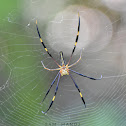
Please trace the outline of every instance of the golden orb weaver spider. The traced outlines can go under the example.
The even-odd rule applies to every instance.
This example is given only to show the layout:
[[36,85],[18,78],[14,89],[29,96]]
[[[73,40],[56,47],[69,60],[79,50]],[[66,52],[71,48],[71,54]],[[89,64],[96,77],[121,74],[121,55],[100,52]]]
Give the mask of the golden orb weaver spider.
[[59,65],[49,52],[46,47],[41,37],[37,24],[37,19],[36,21],[36,25],[38,36],[39,34],[40,41],[43,46],[45,50],[48,54],[59,67],[60,68],[52,69],[46,68],[43,62],[41,60],[42,66],[43,64],[44,69],[51,71],[59,70],[58,74],[56,76],[51,84],[51,85],[46,94],[44,98],[41,103],[43,102],[50,91],[50,90],[54,83],[58,76],[58,79],[56,88],[55,93],[49,106],[47,110],[45,111],[47,112],[43,112],[42,110],[42,113],[46,114],[48,112],[52,105],[55,99],[57,92],[59,83],[60,77],[66,75],[70,75],[71,78],[75,85],[75,86],[77,89],[83,102],[86,108],[86,106],[85,101],[79,88],[75,81],[70,73],[71,72],[73,72],[81,76],[94,80],[101,80],[102,76],[102,74],[100,78],[95,78],[84,75],[77,72],[73,70],[69,69],[71,67],[77,64],[81,59],[82,50],[81,49],[80,57],[76,62],[71,65],[69,65],[70,62],[73,54],[75,50],[77,42],[78,42],[80,27],[80,16],[78,11],[78,19],[79,17],[78,24],[78,32],[76,38],[76,39],[73,50],[72,49],[72,53],[69,60],[67,64],[66,65],[64,59],[63,54],[63,53],[64,52],[60,51],[60,57],[61,65]]

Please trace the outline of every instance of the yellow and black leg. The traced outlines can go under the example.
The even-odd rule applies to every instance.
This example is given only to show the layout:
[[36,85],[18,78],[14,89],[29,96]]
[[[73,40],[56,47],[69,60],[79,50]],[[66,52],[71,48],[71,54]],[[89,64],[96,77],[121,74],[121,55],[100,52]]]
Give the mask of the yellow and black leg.
[[78,22],[78,32],[76,38],[76,39],[72,53],[72,56],[74,52],[78,41],[80,28],[80,16],[78,12],[79,21]]
[[85,99],[84,101],[84,99],[81,92],[80,91],[79,87],[78,86],[74,80],[71,74],[69,73],[70,76],[74,83],[76,88],[77,88],[82,100],[85,106],[86,109]]
[[55,99],[58,89],[59,82],[60,78],[61,75],[59,73],[59,75],[56,88],[55,93],[49,107],[46,112],[41,111],[43,112],[42,113],[46,114],[48,112],[52,105]]
[[58,71],[58,73],[55,78],[51,84],[51,85],[46,94],[41,103],[43,102],[50,91],[51,88],[55,82],[56,79],[60,73]]
[[68,64],[69,65],[71,59],[76,47],[78,41],[80,28],[80,15],[78,11],[78,19],[79,17],[78,24],[78,30],[75,42],[74,47],[72,51],[71,57],[70,58]]
[[45,50],[48,54],[54,61],[59,67],[60,67],[60,66],[52,56],[47,49],[41,37],[37,24],[37,20],[36,19],[36,24],[37,32],[39,36],[40,41],[43,46]]

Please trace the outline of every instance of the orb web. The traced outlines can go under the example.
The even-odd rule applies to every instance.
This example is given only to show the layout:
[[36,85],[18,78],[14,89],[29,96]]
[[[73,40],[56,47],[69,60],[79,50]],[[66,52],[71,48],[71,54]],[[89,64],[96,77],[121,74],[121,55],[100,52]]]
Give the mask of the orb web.
[[[126,85],[125,87],[126,71],[125,67],[126,63],[125,59],[126,54],[125,47],[126,49],[125,39],[126,31],[125,14],[124,10],[118,12],[117,9],[111,9],[101,1],[89,1],[91,0],[84,1],[80,0],[72,2],[71,0],[67,1],[55,0],[56,5],[50,0],[46,1],[34,0],[29,0],[27,1],[17,2],[17,6],[10,10],[4,17],[0,18],[0,94],[0,124],[4,126],[23,126],[21,125],[30,126],[87,126],[92,125],[97,126],[106,125],[113,126],[124,126],[126,122],[125,120],[126,112]],[[65,76],[61,77],[57,94],[53,105],[46,115],[41,112],[47,110],[52,99],[55,91],[57,80],[56,81],[44,102],[40,104],[52,82],[57,74],[58,71],[47,71],[42,66],[41,61],[49,68],[56,68],[58,67],[45,51],[41,44],[36,30],[35,21],[37,19],[40,32],[43,40],[49,51],[58,63],[60,63],[59,52],[63,50],[65,61],[68,62],[72,51],[77,33],[78,17],[78,11],[80,15],[81,22],[80,27],[80,34],[75,53],[74,54],[70,63],[71,64],[78,60],[81,48],[85,48],[82,52],[82,58],[80,62],[71,68],[71,69],[88,76],[99,78],[102,74],[103,78],[100,80],[92,80],[80,76],[74,73],[70,73],[79,87],[85,100],[87,108],[86,109],[74,84],[69,76]],[[116,6],[121,4],[115,4]]]

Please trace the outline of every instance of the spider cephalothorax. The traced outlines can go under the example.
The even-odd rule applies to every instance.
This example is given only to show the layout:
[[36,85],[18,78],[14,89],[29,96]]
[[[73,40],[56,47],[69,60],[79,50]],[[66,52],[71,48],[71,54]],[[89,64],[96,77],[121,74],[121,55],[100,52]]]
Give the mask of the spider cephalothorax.
[[65,75],[69,75],[69,70],[67,66],[62,66],[60,72],[61,76]]
[[59,83],[60,77],[66,75],[70,75],[71,78],[75,85],[75,86],[77,89],[83,102],[86,108],[86,105],[83,97],[78,86],[70,73],[71,72],[73,72],[81,76],[94,80],[100,80],[102,78],[102,74],[100,79],[99,77],[98,79],[87,76],[79,73],[73,70],[69,69],[71,67],[77,64],[81,59],[82,50],[81,49],[80,57],[76,62],[71,65],[69,65],[70,62],[73,54],[75,50],[78,40],[79,36],[80,24],[80,16],[78,12],[79,21],[78,22],[78,31],[75,42],[74,47],[72,51],[72,53],[69,60],[67,64],[66,64],[63,56],[63,52],[61,50],[60,53],[60,64],[61,64],[60,66],[48,51],[41,37],[40,33],[38,29],[37,23],[37,19],[36,22],[36,26],[37,30],[40,40],[40,41],[43,46],[45,50],[52,59],[59,67],[60,68],[52,69],[46,68],[43,62],[41,61],[42,64],[45,69],[51,71],[59,70],[59,71],[55,78],[51,84],[51,85],[46,94],[43,100],[41,101],[43,102],[48,94],[50,90],[57,78],[58,77],[57,85],[56,88],[55,93],[49,106],[49,107],[46,112],[41,111],[43,112],[41,113],[47,113],[51,107],[55,99],[57,92]]
[[65,61],[63,56],[63,52],[61,50],[59,54],[60,54],[60,59],[61,67],[60,72],[61,76],[65,75],[69,75],[68,63],[66,66]]

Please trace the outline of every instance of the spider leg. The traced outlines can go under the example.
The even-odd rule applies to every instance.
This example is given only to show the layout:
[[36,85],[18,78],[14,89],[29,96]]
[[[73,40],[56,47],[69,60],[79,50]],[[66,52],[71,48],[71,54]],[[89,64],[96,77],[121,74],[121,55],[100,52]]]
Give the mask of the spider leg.
[[44,98],[41,103],[43,102],[50,91],[51,88],[55,82],[55,81],[59,74],[59,71],[58,73],[51,84],[51,85],[46,94]]
[[77,88],[79,93],[80,93],[81,98],[85,106],[86,109],[85,99],[84,101],[84,99],[81,92],[80,91],[79,87],[78,86],[74,80],[71,74],[69,73],[70,76],[74,83],[76,88]]
[[47,112],[43,112],[42,110],[42,113],[46,114],[48,112],[52,105],[55,99],[57,92],[59,83],[60,77],[61,75],[59,73],[59,75],[56,88],[55,93],[49,107],[46,111]]
[[84,75],[77,72],[73,70],[69,69],[71,71],[81,76],[94,80],[101,80],[102,78],[102,74],[100,78],[95,78]]
[[70,58],[68,64],[69,65],[71,59],[76,47],[76,45],[78,41],[80,28],[80,16],[78,11],[78,19],[79,17],[78,24],[78,31],[75,42],[74,47],[72,51],[71,57]]
[[42,39],[38,28],[37,21],[36,19],[36,25],[38,36],[39,34],[40,41],[43,46],[45,50],[48,54],[54,61],[59,67],[60,67],[60,66],[52,56],[47,49]]
[[82,50],[81,48],[80,57],[76,62],[71,65],[68,66],[68,68],[69,68],[75,65],[81,60]]
[[62,69],[60,68],[52,69],[46,68],[43,62],[44,61],[41,61],[42,65],[43,65],[44,69],[51,71],[58,70]]

